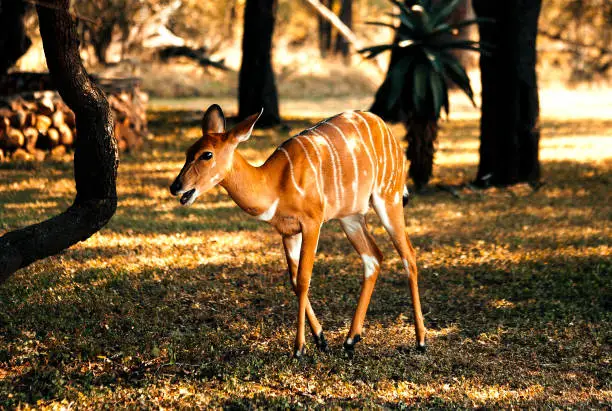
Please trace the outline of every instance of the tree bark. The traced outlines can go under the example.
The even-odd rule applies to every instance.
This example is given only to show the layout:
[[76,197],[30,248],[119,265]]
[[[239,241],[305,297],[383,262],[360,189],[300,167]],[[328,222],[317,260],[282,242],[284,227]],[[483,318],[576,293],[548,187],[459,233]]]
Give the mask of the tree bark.
[[13,66],[21,56],[27,52],[32,43],[26,33],[23,19],[27,9],[27,4],[20,0],[0,0],[0,27],[2,27],[0,37],[0,76],[6,74],[9,68]]
[[478,17],[488,17],[496,20],[496,24],[483,25],[479,27],[481,41],[492,44],[494,48],[489,55],[481,54],[480,61],[482,88],[482,102],[480,160],[475,185],[485,187],[490,185],[505,186],[521,182],[536,183],[540,178],[539,147],[540,132],[539,127],[539,103],[536,73],[536,43],[538,20],[541,7],[541,0],[517,0],[498,2],[486,0],[473,0],[474,8]]
[[0,238],[0,282],[4,281],[17,270],[35,261],[58,253],[76,243],[87,239],[105,225],[113,215],[117,206],[116,179],[118,162],[117,145],[113,133],[113,118],[106,98],[96,84],[91,81],[80,59],[75,25],[69,12],[69,0],[58,0],[51,2],[39,2],[37,6],[42,40],[48,67],[58,91],[65,102],[75,113],[79,137],[75,143],[74,170],[77,194],[73,203],[65,212],[46,221],[7,233]]
[[409,174],[415,185],[415,189],[418,193],[428,184],[433,172],[433,168],[435,147],[438,131],[437,119],[425,116],[414,115],[406,122],[407,133],[406,138],[408,142],[406,154],[409,161],[410,161]]
[[276,0],[247,0],[244,15],[244,30],[242,44],[242,62],[239,77],[239,118],[245,118],[264,109],[263,113],[258,122],[259,127],[269,127],[281,123],[278,105],[278,98],[271,58],[272,42],[275,20]]

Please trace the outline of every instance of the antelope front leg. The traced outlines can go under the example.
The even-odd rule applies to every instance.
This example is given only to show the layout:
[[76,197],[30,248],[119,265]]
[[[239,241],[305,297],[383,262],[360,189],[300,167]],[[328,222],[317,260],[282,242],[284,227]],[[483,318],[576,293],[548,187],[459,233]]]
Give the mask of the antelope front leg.
[[350,329],[344,344],[344,349],[351,355],[353,355],[355,344],[361,340],[363,326],[366,314],[383,259],[383,255],[375,243],[373,238],[369,232],[363,215],[353,215],[340,220],[343,229],[352,245],[363,260],[364,268],[364,275],[357,307],[352,322]]
[[307,224],[302,223],[302,244],[297,276],[296,292],[298,299],[298,313],[297,332],[294,347],[294,357],[299,358],[304,354],[305,338],[305,326],[306,312],[308,304],[308,292],[320,231],[320,223],[312,222],[305,223]]
[[[302,242],[302,234],[301,233],[291,236],[283,236],[283,244],[286,258],[289,270],[289,277],[292,288],[297,297],[297,285],[298,267]],[[322,351],[327,351],[328,347],[326,340],[322,331],[322,327],[316,317],[309,300],[307,300],[306,307],[306,315],[317,347]]]

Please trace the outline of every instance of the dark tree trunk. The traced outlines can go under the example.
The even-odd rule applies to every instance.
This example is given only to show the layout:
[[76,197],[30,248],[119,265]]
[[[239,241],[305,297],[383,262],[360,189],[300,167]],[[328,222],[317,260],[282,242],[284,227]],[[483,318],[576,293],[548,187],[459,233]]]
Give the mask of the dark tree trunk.
[[[317,14],[318,22],[318,26],[319,44],[320,54],[322,58],[326,58],[331,50],[331,25],[329,21],[325,18],[319,14]],[[332,0],[322,0],[321,3],[327,8],[331,9],[332,5]]]
[[406,123],[407,133],[406,138],[408,142],[408,147],[406,153],[407,157],[410,162],[409,175],[413,181],[417,192],[422,190],[428,183],[432,175],[434,158],[435,146],[438,130],[437,120],[424,116],[413,115]]
[[264,112],[257,125],[261,127],[269,127],[280,123],[277,92],[271,58],[272,40],[275,20],[276,0],[247,0],[245,8],[244,21],[244,31],[242,45],[242,62],[239,77],[239,118],[243,118],[258,112],[263,108]]
[[76,141],[74,157],[74,171],[77,193],[74,202],[65,212],[44,222],[7,233],[0,238],[0,282],[4,281],[17,270],[35,261],[58,253],[76,243],[85,240],[105,225],[113,215],[117,206],[116,177],[118,162],[117,146],[113,133],[113,120],[107,100],[96,84],[91,81],[80,59],[75,25],[69,12],[69,0],[53,2],[53,7],[45,7],[43,2],[37,5],[41,35],[48,66],[56,87],[64,101],[75,113],[79,137]]
[[[341,0],[341,8],[339,18],[348,28],[352,29],[353,24],[353,12],[352,10],[353,0]],[[340,54],[347,59],[349,57],[350,49],[349,44],[346,39],[342,35],[338,35],[336,39],[336,44],[335,49],[336,53]]]
[[21,0],[0,0],[0,76],[6,74],[9,68],[13,66],[20,57],[24,55],[32,44],[30,39],[26,33],[23,19],[27,9],[27,4]]
[[535,67],[536,61],[536,41],[538,20],[542,0],[511,0],[505,1],[473,0],[474,8],[478,17],[487,17],[496,19],[496,24],[481,25],[479,29],[481,41],[491,44],[495,47],[490,55],[481,55],[480,60],[482,87],[482,108],[480,146],[480,161],[475,185],[485,187],[491,185],[504,186],[522,182],[536,183],[540,178],[539,147],[539,101]]

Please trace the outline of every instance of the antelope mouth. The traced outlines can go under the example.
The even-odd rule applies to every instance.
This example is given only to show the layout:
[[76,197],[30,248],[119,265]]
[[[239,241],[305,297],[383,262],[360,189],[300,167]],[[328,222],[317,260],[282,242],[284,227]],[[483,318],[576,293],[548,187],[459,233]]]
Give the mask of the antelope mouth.
[[196,190],[195,188],[186,192],[182,195],[180,199],[180,203],[185,206],[188,206],[192,204],[195,200],[197,196]]

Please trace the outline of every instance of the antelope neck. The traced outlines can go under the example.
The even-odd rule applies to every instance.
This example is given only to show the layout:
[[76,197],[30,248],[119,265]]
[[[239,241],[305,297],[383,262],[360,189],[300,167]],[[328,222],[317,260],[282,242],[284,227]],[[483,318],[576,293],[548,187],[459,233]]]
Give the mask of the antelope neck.
[[278,186],[278,181],[274,181],[274,177],[269,174],[265,169],[266,163],[259,167],[253,166],[241,156],[238,152],[234,152],[232,164],[228,173],[220,185],[225,188],[230,196],[237,205],[246,212],[251,215],[259,215],[270,207],[278,198],[278,194],[276,189]]

